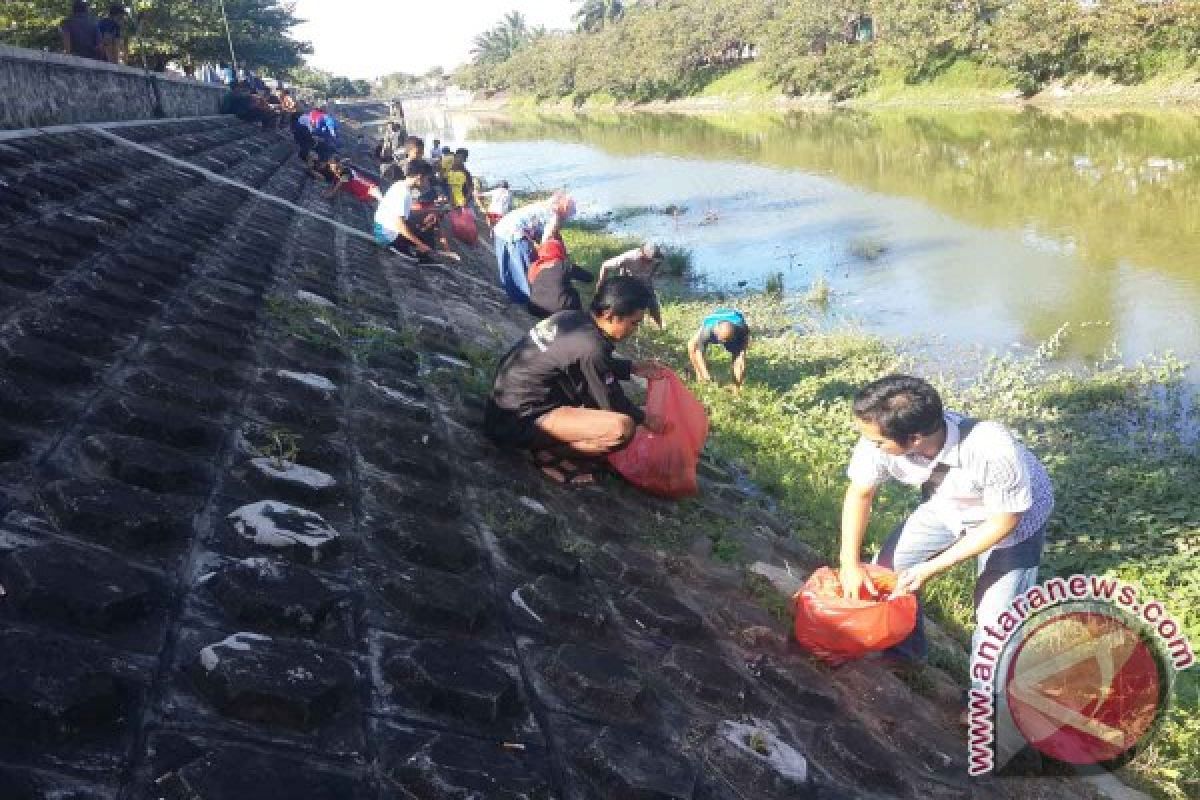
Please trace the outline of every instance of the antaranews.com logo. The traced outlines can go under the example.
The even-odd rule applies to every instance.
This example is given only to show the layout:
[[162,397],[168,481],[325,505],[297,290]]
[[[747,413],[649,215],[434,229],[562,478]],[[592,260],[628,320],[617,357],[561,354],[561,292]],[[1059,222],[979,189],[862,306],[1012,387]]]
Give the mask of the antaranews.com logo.
[[972,687],[969,691],[968,770],[973,777],[996,771],[1027,745],[1060,762],[1085,767],[1112,769],[1123,764],[1141,752],[1152,739],[1170,701],[1175,674],[1195,664],[1194,654],[1179,625],[1159,601],[1141,598],[1138,588],[1113,577],[1075,575],[1046,581],[1017,597],[996,620],[984,624],[971,656]]

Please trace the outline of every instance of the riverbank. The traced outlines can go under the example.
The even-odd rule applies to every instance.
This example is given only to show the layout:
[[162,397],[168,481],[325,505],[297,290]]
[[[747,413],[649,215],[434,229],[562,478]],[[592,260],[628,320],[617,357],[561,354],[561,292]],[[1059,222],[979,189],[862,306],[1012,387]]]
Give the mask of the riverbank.
[[1012,109],[1071,110],[1078,109],[1118,111],[1175,109],[1200,112],[1200,70],[1183,68],[1162,73],[1139,84],[1125,85],[1094,74],[1053,82],[1032,96],[1024,96],[1003,70],[958,63],[928,81],[908,84],[896,75],[880,75],[862,95],[838,101],[831,92],[787,96],[763,79],[755,64],[747,64],[725,73],[689,95],[669,100],[621,101],[603,92],[581,97],[572,95],[556,98],[504,93],[476,100],[462,110],[476,112],[533,110],[550,111],[636,111],[704,113],[708,112],[858,109],[863,111],[902,109]]
[[[1180,365],[1170,360],[1153,360],[1132,369],[1108,362],[1088,370],[1070,372],[1055,366],[1052,359],[1072,334],[1065,328],[1029,358],[992,358],[972,379],[955,382],[932,376],[951,407],[1008,424],[1041,456],[1057,486],[1058,506],[1049,530],[1043,574],[1108,573],[1142,586],[1145,594],[1164,600],[1193,642],[1200,641],[1200,578],[1194,569],[1195,550],[1200,543],[1200,503],[1192,489],[1200,480],[1200,458],[1172,432],[1171,403],[1182,403]],[[817,333],[821,308],[799,298],[737,297],[755,332],[747,387],[738,395],[719,385],[692,386],[711,414],[710,450],[765,490],[795,524],[793,534],[828,559],[835,558],[846,459],[855,438],[846,407],[855,388],[886,372],[912,368],[908,360],[880,338],[850,330]],[[1122,776],[1172,800],[1195,797],[1200,790],[1200,772],[1193,756],[1200,741],[1200,685],[1194,668],[1179,676],[1175,706],[1156,743]],[[658,357],[686,375],[686,342],[707,310],[730,298],[695,294],[684,284],[663,291],[664,332],[647,325],[630,346],[638,356]],[[927,592],[928,610],[961,644],[969,632],[973,575],[965,565],[940,578]],[[630,244],[610,234],[575,228],[564,234],[570,251],[581,264],[593,265]],[[880,494],[868,539],[875,544],[913,505],[911,494],[892,487]],[[934,651],[931,664],[962,680],[962,651]],[[713,374],[727,384],[728,356],[714,353]]]

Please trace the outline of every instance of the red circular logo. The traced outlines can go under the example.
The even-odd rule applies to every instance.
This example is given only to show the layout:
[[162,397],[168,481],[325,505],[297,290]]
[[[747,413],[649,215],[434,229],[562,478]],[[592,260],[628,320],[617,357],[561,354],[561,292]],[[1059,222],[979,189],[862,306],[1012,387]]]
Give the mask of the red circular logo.
[[1009,663],[1004,689],[1014,723],[1024,738],[1037,750],[1061,762],[1079,765],[1104,764],[1135,753],[1153,728],[1169,693],[1169,680],[1161,659],[1142,633],[1115,609],[1084,610],[1058,610],[1024,634]]

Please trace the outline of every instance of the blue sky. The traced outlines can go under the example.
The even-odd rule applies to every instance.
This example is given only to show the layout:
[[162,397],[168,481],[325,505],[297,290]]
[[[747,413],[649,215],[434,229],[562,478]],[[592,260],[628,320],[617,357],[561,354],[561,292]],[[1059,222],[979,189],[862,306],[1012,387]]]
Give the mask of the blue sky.
[[[294,31],[297,37],[311,41],[315,52],[308,60],[313,66],[352,78],[369,79],[392,72],[423,73],[435,65],[450,69],[467,60],[472,40],[477,34],[491,27],[509,10],[520,10],[531,25],[544,25],[549,28],[568,28],[576,5],[568,0],[453,0],[443,3],[388,0],[296,0],[296,16],[308,21]],[[417,35],[405,37],[402,32],[415,26]]]

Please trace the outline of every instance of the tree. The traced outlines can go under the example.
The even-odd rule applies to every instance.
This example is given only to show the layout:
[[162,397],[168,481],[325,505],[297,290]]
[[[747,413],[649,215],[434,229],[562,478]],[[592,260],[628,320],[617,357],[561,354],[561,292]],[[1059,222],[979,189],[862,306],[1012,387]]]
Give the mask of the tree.
[[573,16],[580,32],[594,32],[600,30],[607,24],[621,19],[625,11],[625,6],[622,0],[579,0],[580,7]]
[[[202,63],[229,62],[229,44],[219,0],[133,0],[128,28],[131,62],[160,71],[173,61],[187,69]],[[293,4],[282,0],[225,0],[229,29],[239,64],[274,71],[282,71],[300,64],[302,55],[311,52],[311,46],[290,36],[291,29],[301,21],[295,17]],[[70,4],[61,0],[4,0],[0,5],[0,37],[4,42],[22,46],[58,49],[60,40],[58,28]]]
[[544,30],[540,29],[531,30],[527,25],[524,15],[515,10],[508,13],[492,28],[475,37],[472,52],[473,60],[476,65],[497,65],[507,60],[522,46],[538,36],[544,34]]

